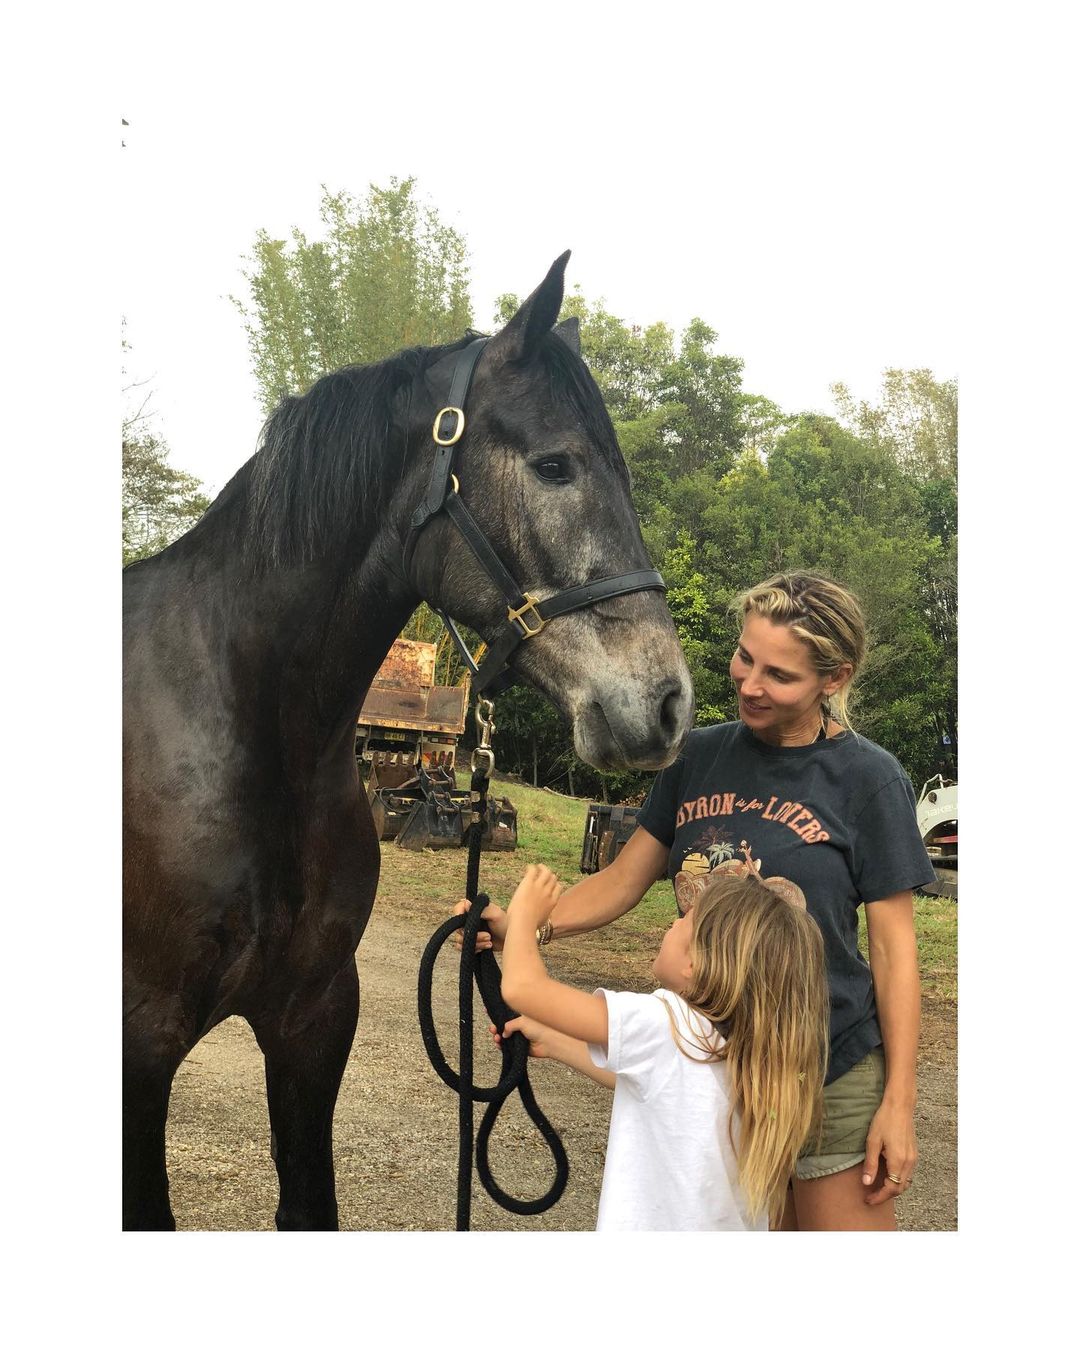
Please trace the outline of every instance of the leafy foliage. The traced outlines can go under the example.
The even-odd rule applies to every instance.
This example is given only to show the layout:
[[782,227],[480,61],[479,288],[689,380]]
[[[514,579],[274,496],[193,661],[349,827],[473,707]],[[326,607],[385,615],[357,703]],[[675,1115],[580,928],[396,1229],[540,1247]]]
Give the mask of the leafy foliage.
[[210,499],[200,491],[202,481],[167,464],[169,451],[162,438],[150,429],[155,416],[150,404],[152,396],[148,380],[129,379],[126,365],[131,348],[127,338],[126,320],[122,320],[122,375],[129,381],[121,388],[125,410],[122,420],[122,541],[124,565],[159,552],[195,524],[210,504]]
[[145,432],[125,434],[122,445],[123,565],[159,552],[197,522],[211,502],[200,490],[200,480],[168,465],[168,448],[156,435]]
[[846,386],[834,383],[832,390],[841,421],[851,426],[862,436],[889,451],[901,467],[921,479],[957,481],[958,388],[956,380],[937,382],[927,368],[910,371],[891,369],[884,372],[881,399],[878,404],[856,403]]
[[303,393],[323,374],[348,364],[375,362],[409,346],[433,345],[458,339],[471,322],[465,242],[458,232],[441,222],[435,209],[417,202],[412,177],[382,188],[372,185],[364,200],[324,190],[320,210],[325,236],[311,241],[297,228],[288,240],[273,239],[265,230],[258,231],[245,275],[250,291],[250,301],[232,298],[244,317],[256,379],[266,413],[285,395]]

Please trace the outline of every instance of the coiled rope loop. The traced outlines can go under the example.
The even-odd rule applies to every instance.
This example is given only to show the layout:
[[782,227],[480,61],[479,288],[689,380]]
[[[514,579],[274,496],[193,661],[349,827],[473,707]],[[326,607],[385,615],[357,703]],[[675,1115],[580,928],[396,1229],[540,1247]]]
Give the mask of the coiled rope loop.
[[[436,1073],[459,1096],[459,1138],[457,1231],[469,1230],[473,1155],[473,1102],[489,1103],[475,1140],[475,1168],[486,1191],[502,1208],[520,1215],[540,1214],[553,1206],[562,1197],[569,1175],[568,1159],[560,1138],[537,1104],[527,1076],[528,1040],[518,1032],[501,1042],[502,1064],[499,1081],[491,1088],[476,1087],[473,1078],[473,983],[475,979],[491,1022],[501,1030],[515,1014],[502,998],[499,966],[492,951],[475,952],[476,934],[487,927],[481,917],[490,897],[478,893],[480,838],[486,813],[487,775],[476,771],[471,789],[480,794],[479,820],[470,827],[467,895],[472,905],[465,914],[452,916],[435,931],[421,958],[418,985],[418,1012],[425,1049]],[[522,1105],[538,1129],[552,1155],[556,1169],[556,1177],[546,1194],[535,1200],[520,1200],[506,1193],[493,1178],[488,1157],[489,1140],[502,1104],[515,1089],[520,1093]],[[435,962],[444,942],[459,929],[463,929],[459,982],[459,1072],[450,1067],[438,1042],[432,1010],[432,980]]]

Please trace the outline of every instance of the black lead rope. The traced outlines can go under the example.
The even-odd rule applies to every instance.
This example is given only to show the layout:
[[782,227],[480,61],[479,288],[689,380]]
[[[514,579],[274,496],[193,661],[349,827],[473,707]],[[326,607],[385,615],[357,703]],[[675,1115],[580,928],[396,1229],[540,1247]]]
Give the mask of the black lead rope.
[[[493,1088],[479,1088],[473,1082],[473,986],[474,978],[491,1021],[501,1030],[515,1014],[502,999],[499,966],[492,951],[475,952],[476,934],[486,927],[480,916],[490,897],[478,892],[481,837],[486,819],[488,770],[476,768],[471,783],[476,812],[470,829],[466,895],[472,904],[466,914],[453,916],[438,928],[429,941],[422,956],[418,984],[418,1012],[426,1053],[437,1074],[459,1097],[459,1141],[456,1231],[469,1230],[473,1159],[473,1102],[489,1103],[475,1140],[475,1167],[486,1192],[504,1209],[520,1215],[540,1214],[553,1206],[562,1197],[569,1175],[568,1159],[560,1138],[535,1101],[527,1074],[528,1040],[518,1032],[501,1042],[502,1066],[499,1080]],[[506,1193],[493,1178],[488,1157],[489,1140],[502,1104],[516,1088],[525,1110],[539,1130],[555,1162],[556,1176],[548,1192],[537,1200],[520,1200]],[[445,941],[458,929],[464,929],[459,977],[459,1072],[455,1073],[441,1051],[434,1024],[431,992],[434,963]]]

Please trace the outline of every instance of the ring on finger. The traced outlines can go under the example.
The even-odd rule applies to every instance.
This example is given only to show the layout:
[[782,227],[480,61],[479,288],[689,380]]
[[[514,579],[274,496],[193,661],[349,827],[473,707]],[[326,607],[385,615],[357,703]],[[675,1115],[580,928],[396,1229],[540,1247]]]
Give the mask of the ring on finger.
[[902,1178],[898,1175],[888,1172],[887,1173],[887,1179],[894,1184],[902,1184]]

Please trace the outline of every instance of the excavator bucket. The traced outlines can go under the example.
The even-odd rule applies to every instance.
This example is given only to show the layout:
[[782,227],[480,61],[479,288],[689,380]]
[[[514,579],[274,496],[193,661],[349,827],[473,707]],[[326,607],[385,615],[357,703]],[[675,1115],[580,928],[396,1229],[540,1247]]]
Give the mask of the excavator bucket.
[[[379,840],[395,840],[399,847],[414,851],[459,847],[463,845],[473,817],[473,806],[470,791],[457,789],[453,772],[441,766],[429,771],[421,765],[405,780],[386,785],[383,773],[369,782],[369,799]],[[482,836],[481,847],[483,851],[514,851],[517,843],[517,812],[507,797],[488,797],[488,823]]]
[[469,792],[433,791],[426,797],[416,802],[410,814],[398,833],[396,842],[399,847],[415,851],[427,848],[437,849],[461,846],[473,814]]
[[461,846],[472,818],[472,805],[469,791],[457,789],[454,773],[440,766],[429,771],[421,764],[414,778],[396,790],[399,795],[409,794],[411,806],[396,835],[398,847],[416,851],[427,848],[436,849]]
[[370,804],[377,835],[380,840],[394,840],[416,806],[416,797],[402,795],[390,789],[382,789],[376,791],[371,800]]
[[[398,847],[419,851],[425,848],[459,847],[464,845],[473,820],[474,805],[470,791],[435,785],[434,776],[421,771],[420,782],[425,791],[422,800],[418,801],[397,835]],[[481,851],[513,851],[517,844],[517,813],[508,798],[488,796],[487,821],[481,839]]]
[[[472,821],[472,802],[468,791],[433,792],[430,797],[416,804],[410,816],[397,834],[397,846],[416,851],[426,848],[434,849],[463,846]],[[481,840],[481,851],[514,851],[517,845],[517,812],[507,797],[488,797],[487,821]]]
[[487,819],[484,831],[481,837],[481,851],[515,851],[517,844],[517,812],[508,798],[488,796],[487,805]]
[[583,840],[580,870],[585,873],[594,873],[610,865],[634,832],[639,808],[634,806],[589,803]]
[[380,840],[395,840],[413,817],[417,807],[425,804],[435,790],[454,789],[454,779],[451,771],[441,767],[429,773],[423,767],[394,765],[382,766],[373,765],[367,791],[374,823]]

